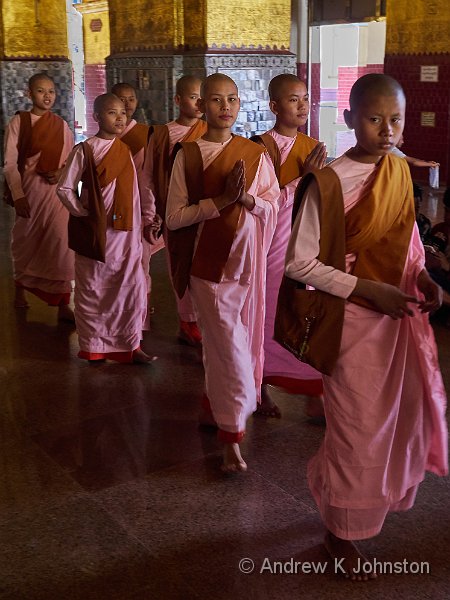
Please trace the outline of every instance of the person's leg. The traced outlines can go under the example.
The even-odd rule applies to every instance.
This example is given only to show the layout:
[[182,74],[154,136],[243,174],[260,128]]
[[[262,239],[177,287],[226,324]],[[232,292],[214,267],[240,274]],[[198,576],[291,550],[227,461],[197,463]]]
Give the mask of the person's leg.
[[203,332],[203,360],[205,371],[206,394],[214,421],[219,428],[218,437],[224,445],[224,460],[223,469],[228,472],[233,472],[246,470],[246,465],[240,453],[239,444],[245,433],[246,420],[256,407],[256,391],[247,333],[241,318],[241,311],[249,287],[233,281],[214,284],[191,276],[191,290]]
[[16,284],[15,287],[14,308],[28,308],[29,304],[26,298],[24,288],[21,286]]

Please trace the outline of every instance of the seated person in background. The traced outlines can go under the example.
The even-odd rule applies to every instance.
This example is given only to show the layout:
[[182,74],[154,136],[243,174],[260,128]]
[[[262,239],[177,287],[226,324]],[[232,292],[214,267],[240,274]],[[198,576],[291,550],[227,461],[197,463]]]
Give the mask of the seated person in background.
[[405,159],[409,164],[415,167],[430,167],[432,168],[440,166],[438,162],[432,161],[428,161],[408,156],[400,150],[404,143],[404,139],[402,135],[397,145],[390,152],[395,155]]
[[422,188],[417,184],[413,182],[413,189],[416,221],[418,226],[419,231],[422,242],[426,243],[425,242],[429,235],[432,227],[431,222],[424,214],[420,213],[420,209],[422,202]]
[[450,292],[450,192],[450,188],[447,188],[443,196],[444,208],[444,221],[439,223],[432,227],[425,246],[426,254],[426,266],[433,280],[441,286],[446,292]]

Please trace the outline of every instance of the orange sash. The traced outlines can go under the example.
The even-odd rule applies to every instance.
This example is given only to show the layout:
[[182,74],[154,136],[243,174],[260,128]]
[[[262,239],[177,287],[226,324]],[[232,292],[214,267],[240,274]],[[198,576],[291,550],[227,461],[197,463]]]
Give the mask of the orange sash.
[[[367,193],[355,207],[350,210],[346,216],[346,252],[358,255],[352,273],[358,277],[399,286],[403,273],[415,219],[412,182],[408,164],[404,160],[394,156],[387,155],[380,160],[375,172],[374,180]],[[368,307],[367,302],[360,298],[351,296],[352,301]]]
[[149,130],[148,126],[140,123],[136,123],[124,136],[120,138],[123,143],[127,144],[130,149],[133,156],[135,156],[141,149],[146,147]]
[[[207,280],[219,282],[229,255],[243,205],[236,203],[222,210],[219,217],[205,221],[194,257],[194,247],[199,224],[197,223],[174,231],[168,230],[168,246],[173,284],[179,298],[183,297],[189,282],[190,274]],[[184,142],[176,146],[183,147],[185,155],[185,174],[189,204],[197,204],[200,199],[217,196],[223,191],[226,177],[238,159],[243,158],[245,162],[246,174],[246,190],[250,187],[256,174],[263,148],[239,136],[233,136],[232,140],[204,172],[200,147],[194,142]]]
[[282,188],[295,179],[303,175],[303,170],[304,161],[313,149],[318,143],[318,141],[301,133],[298,133],[293,146],[285,162],[280,166],[280,177],[279,181],[281,189]]
[[190,129],[180,142],[187,142],[194,141],[200,138],[205,133],[207,129],[207,125],[205,121],[201,119],[198,119],[196,124],[190,128]]
[[103,188],[116,179],[114,195],[113,220],[113,228],[117,230],[130,231],[133,229],[133,202],[134,170],[129,147],[120,140],[116,138],[110,149],[101,162],[97,165],[96,170],[101,188]]
[[31,136],[31,142],[26,155],[28,158],[41,152],[36,168],[37,174],[44,174],[58,169],[64,144],[64,119],[47,110],[32,127]]
[[[233,242],[243,206],[239,203],[235,203],[220,211],[219,217],[205,221],[192,263],[191,274],[210,281],[220,282]],[[203,173],[203,182],[197,182],[199,199],[215,197],[221,194],[225,187],[226,178],[238,159],[243,159],[245,164],[246,182],[246,192],[253,182],[260,162],[260,158],[264,151],[260,146],[240,136],[233,136],[232,140]],[[183,144],[185,153],[192,151],[187,144]],[[190,173],[186,173],[187,179]]]

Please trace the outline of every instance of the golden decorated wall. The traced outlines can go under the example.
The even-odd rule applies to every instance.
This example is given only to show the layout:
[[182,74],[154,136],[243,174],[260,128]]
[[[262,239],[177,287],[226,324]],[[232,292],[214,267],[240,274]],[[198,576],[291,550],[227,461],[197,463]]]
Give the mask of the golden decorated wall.
[[182,21],[178,20],[177,9],[178,0],[135,0],[131,3],[123,2],[123,0],[110,0],[111,53],[117,53],[148,49],[160,49],[176,47],[182,38]]
[[2,20],[2,57],[25,58],[68,57],[68,47],[66,23],[66,11],[65,2],[61,0],[2,0],[1,4]]
[[135,0],[132,6],[122,0],[110,0],[111,30],[111,54],[144,50],[175,49],[181,46],[188,48],[253,48],[258,49],[289,48],[291,14],[290,0],[240,0],[231,0],[226,6],[219,0],[144,0]]
[[450,0],[387,0],[387,27],[386,54],[442,53],[448,53],[450,49]]
[[228,49],[234,45],[239,49],[242,45],[246,48],[252,47],[265,49],[282,48],[288,49],[290,38],[291,14],[291,0],[229,0],[225,6],[222,0],[208,0],[207,7],[206,42],[208,47],[216,46],[220,48],[224,44]]

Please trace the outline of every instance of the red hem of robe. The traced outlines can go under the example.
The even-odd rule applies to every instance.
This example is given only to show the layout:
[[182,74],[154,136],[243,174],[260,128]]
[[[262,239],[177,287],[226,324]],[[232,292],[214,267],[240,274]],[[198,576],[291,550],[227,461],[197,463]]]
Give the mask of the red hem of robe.
[[240,443],[245,435],[245,431],[237,432],[233,432],[225,431],[219,428],[217,436],[219,441],[230,444],[233,443]]
[[33,294],[39,298],[44,301],[50,306],[62,306],[70,304],[70,292],[64,293],[52,293],[41,290],[38,288],[31,288],[23,285],[18,282],[15,282],[16,287],[19,287]]
[[[120,363],[127,364],[133,363],[133,355],[135,351],[123,351],[102,353],[90,352],[80,350],[77,355],[79,358],[93,361],[102,360],[112,360]],[[138,347],[136,350],[140,349]]]

